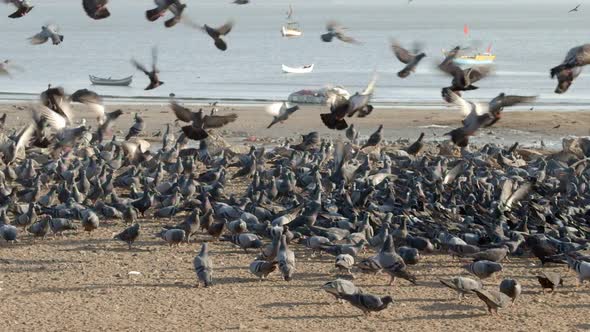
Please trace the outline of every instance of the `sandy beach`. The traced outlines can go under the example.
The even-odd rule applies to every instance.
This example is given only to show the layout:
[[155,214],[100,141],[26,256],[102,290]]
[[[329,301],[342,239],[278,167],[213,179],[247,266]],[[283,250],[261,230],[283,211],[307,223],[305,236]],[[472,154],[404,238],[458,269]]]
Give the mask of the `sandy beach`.
[[[395,302],[390,308],[367,318],[350,305],[336,303],[333,298],[319,289],[322,284],[335,278],[331,256],[311,257],[310,252],[295,245],[297,268],[293,282],[284,282],[276,272],[266,281],[260,282],[247,270],[256,253],[247,254],[227,243],[212,243],[210,253],[214,266],[214,286],[210,288],[194,288],[196,281],[192,261],[205,235],[198,236],[196,242],[171,248],[152,236],[164,224],[173,224],[184,219],[183,213],[169,220],[141,219],[142,231],[134,249],[130,250],[123,244],[110,238],[126,226],[120,221],[101,221],[101,227],[89,236],[81,231],[71,232],[63,237],[50,236],[44,240],[35,240],[23,234],[18,244],[0,243],[0,294],[2,301],[3,331],[162,331],[166,330],[203,331],[233,330],[252,331],[292,331],[347,330],[380,331],[403,329],[409,331],[472,331],[483,330],[522,331],[533,330],[556,331],[590,330],[587,317],[590,313],[590,287],[575,288],[575,275],[561,266],[544,269],[565,274],[565,285],[553,295],[543,295],[534,275],[540,270],[537,260],[524,257],[510,259],[500,277],[516,277],[524,286],[523,296],[510,308],[502,311],[499,318],[488,315],[482,302],[473,296],[460,302],[455,293],[439,284],[439,279],[468,273],[460,267],[467,261],[453,260],[448,255],[428,254],[420,264],[412,268],[419,280],[416,286],[399,279],[393,287],[387,286],[388,277],[382,274],[375,276],[359,275],[355,283],[367,292],[392,296]],[[530,146],[540,146],[541,140],[558,145],[563,135],[589,135],[590,112],[519,111],[507,113],[493,129],[482,131],[475,141],[508,144],[518,141]],[[345,133],[325,130],[319,120],[320,107],[304,107],[286,123],[267,130],[270,118],[261,107],[220,107],[220,113],[236,112],[240,119],[220,131],[228,140],[237,144],[252,144],[244,139],[254,137],[265,144],[312,131],[319,131],[323,137],[337,138]],[[422,130],[429,140],[443,140],[442,134],[460,123],[461,115],[453,109],[433,110],[377,109],[369,118],[351,120],[366,137],[380,124],[385,125],[385,137],[389,140],[403,139],[414,140]],[[141,112],[147,124],[147,139],[158,142],[152,135],[167,123],[174,124],[174,115],[166,105],[108,105],[108,110],[123,109],[126,113],[116,122],[115,135],[124,136],[134,112]],[[26,105],[0,105],[0,113],[8,113],[8,127],[16,127],[29,123]],[[92,115],[77,106],[77,120],[85,117],[93,125]],[[233,182],[232,188],[244,189],[245,181]],[[485,285],[497,285],[499,280],[484,280]],[[433,125],[449,128],[429,128]]]
[[[478,135],[471,140],[475,143],[484,143],[491,142],[508,145],[518,142],[523,146],[540,148],[542,140],[549,149],[561,149],[561,138],[571,135],[578,136],[590,135],[590,111],[563,111],[555,112],[548,110],[518,111],[505,111],[502,119],[491,128],[480,130]],[[392,141],[400,139],[415,140],[421,131],[426,134],[425,140],[430,141],[449,140],[445,133],[461,125],[462,115],[456,108],[444,106],[426,109],[418,107],[384,107],[376,109],[369,117],[348,119],[360,132],[361,139],[369,136],[380,124],[384,124],[384,136],[386,140]],[[220,114],[237,113],[240,118],[219,131],[230,143],[240,143],[255,137],[261,143],[284,138],[294,138],[298,135],[316,131],[324,138],[344,138],[344,131],[335,131],[327,129],[321,122],[319,114],[328,110],[325,106],[303,105],[285,124],[278,124],[269,129],[265,129],[273,118],[265,112],[264,106],[221,106],[218,107]],[[139,112],[146,121],[145,139],[156,142],[152,134],[162,131],[166,124],[171,124],[176,132],[180,132],[179,124],[167,104],[129,104],[119,105],[106,105],[108,111],[120,109],[125,112],[114,125],[114,134],[120,138],[126,134],[135,113]],[[7,127],[28,125],[30,114],[27,102],[19,104],[0,104],[0,113],[8,113]],[[77,120],[86,119],[91,126],[95,123],[92,113],[82,105],[76,105],[74,109]],[[202,107],[206,112],[210,107],[206,105],[197,105],[185,104],[195,111]]]

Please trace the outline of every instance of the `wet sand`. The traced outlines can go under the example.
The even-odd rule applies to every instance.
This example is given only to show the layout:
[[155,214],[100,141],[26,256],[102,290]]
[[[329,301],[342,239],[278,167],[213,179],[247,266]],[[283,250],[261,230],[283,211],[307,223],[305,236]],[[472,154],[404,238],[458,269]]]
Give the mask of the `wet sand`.
[[[243,330],[305,331],[334,330],[386,331],[401,329],[408,331],[476,331],[480,330],[517,331],[537,330],[552,331],[590,330],[590,286],[575,288],[575,275],[561,266],[545,268],[565,275],[565,285],[553,295],[543,295],[535,277],[540,268],[537,261],[529,258],[511,258],[500,277],[516,277],[523,285],[523,295],[514,306],[501,311],[499,317],[488,316],[483,303],[474,296],[460,302],[455,293],[439,284],[439,279],[468,274],[460,267],[465,263],[440,254],[426,255],[423,261],[409,269],[417,275],[418,286],[399,279],[393,287],[386,285],[389,278],[383,274],[375,276],[359,275],[354,282],[368,293],[393,296],[395,302],[386,310],[367,318],[349,304],[337,304],[332,297],[318,289],[324,282],[334,279],[333,256],[313,257],[298,245],[292,246],[296,253],[296,271],[293,282],[284,282],[276,271],[268,281],[260,282],[247,270],[256,253],[247,254],[228,243],[213,243],[210,249],[214,267],[214,286],[210,288],[194,288],[196,280],[192,261],[205,235],[198,236],[196,243],[184,244],[179,248],[169,248],[162,240],[151,237],[162,224],[173,224],[184,219],[183,213],[170,220],[141,219],[142,233],[133,250],[128,250],[125,244],[112,240],[112,236],[126,226],[120,221],[101,221],[101,227],[89,236],[80,231],[71,231],[64,236],[35,240],[21,232],[21,242],[14,244],[0,243],[0,286],[2,331],[198,331]],[[479,139],[509,144],[515,140],[539,145],[541,140],[558,142],[565,135],[587,135],[590,112],[508,112],[491,133],[481,132]],[[422,129],[430,139],[439,139],[447,129],[423,129],[418,127],[430,125],[457,126],[462,118],[455,110],[421,110],[377,109],[371,117],[353,120],[363,135],[368,135],[382,122],[385,126],[387,139],[415,138]],[[235,107],[221,112],[236,111],[241,119],[222,130],[232,141],[239,142],[250,136],[277,139],[315,130],[336,137],[345,133],[328,132],[321,127],[318,107],[305,107],[285,124],[266,130],[270,118],[261,107]],[[126,112],[114,130],[126,132],[134,112],[142,112],[148,126],[146,133],[151,134],[175,119],[166,106],[148,105],[127,105],[120,107]],[[2,104],[0,111],[9,113],[8,127],[28,123],[28,111]],[[228,192],[246,187],[242,182],[234,182]],[[484,280],[484,284],[496,288],[500,280]],[[139,276],[129,275],[130,270],[140,272]],[[366,251],[363,258],[374,254]],[[109,111],[118,108],[109,104]],[[93,117],[85,111],[89,120]]]

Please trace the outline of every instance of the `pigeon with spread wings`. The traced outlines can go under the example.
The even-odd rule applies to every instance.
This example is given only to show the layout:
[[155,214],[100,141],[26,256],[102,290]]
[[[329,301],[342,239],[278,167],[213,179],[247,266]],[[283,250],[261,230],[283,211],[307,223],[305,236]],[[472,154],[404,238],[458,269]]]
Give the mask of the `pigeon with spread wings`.
[[89,17],[93,19],[98,20],[106,18],[110,16],[110,13],[107,7],[108,0],[83,0],[82,2],[84,10]]
[[12,18],[19,18],[24,16],[30,12],[34,7],[35,6],[30,5],[28,1],[26,0],[3,0],[4,3],[8,4],[12,4],[18,9],[7,17]]
[[51,38],[53,45],[58,45],[64,40],[64,36],[59,34],[59,27],[53,24],[49,24],[41,27],[41,32],[29,38],[31,44],[36,45],[42,44],[46,42]]
[[326,30],[328,31],[320,36],[323,42],[331,42],[335,38],[347,43],[360,44],[357,40],[347,35],[343,32],[347,29],[343,27],[338,23],[334,21],[327,22]]
[[48,89],[42,92],[40,96],[40,100],[42,105],[48,108],[54,112],[58,114],[65,119],[66,123],[71,123],[73,113],[69,102],[62,87],[58,87],[52,88],[49,83]]
[[452,141],[459,146],[464,147],[468,145],[468,136],[472,136],[482,127],[489,127],[496,123],[501,117],[502,111],[504,107],[513,106],[522,103],[535,101],[536,97],[532,96],[521,96],[500,94],[488,103],[480,103],[468,101],[464,99],[454,92],[449,88],[443,88],[443,95],[444,98],[459,107],[465,117],[463,121],[463,127],[457,128],[446,134],[451,136]]
[[267,129],[278,123],[284,123],[289,117],[292,114],[300,108],[296,105],[291,107],[285,102],[280,103],[275,103],[271,104],[266,107],[266,111],[273,116],[272,122],[268,125]]
[[558,84],[555,90],[555,93],[562,94],[566,92],[572,84],[574,79],[580,75],[583,66],[590,64],[590,44],[585,44],[571,48],[567,53],[565,58],[561,64],[551,69],[550,72],[551,78],[558,78]]
[[151,71],[134,59],[131,60],[132,64],[139,70],[143,72],[147,75],[150,80],[150,84],[144,90],[151,90],[157,88],[165,83],[159,80],[159,71],[156,66],[157,62],[157,49],[155,46],[152,50],[152,67]]
[[328,95],[328,104],[330,104],[330,113],[324,113],[320,114],[321,120],[329,129],[342,130],[346,129],[349,126],[344,117],[351,117],[356,114],[359,117],[365,117],[371,113],[374,107],[368,103],[372,97],[376,81],[376,77],[375,74],[367,86],[362,92],[358,92],[351,96],[347,99],[342,96],[333,93]]
[[454,61],[457,57],[461,48],[458,46],[449,52],[448,52],[446,57],[438,67],[442,71],[452,77],[451,86],[447,88],[460,95],[459,91],[466,91],[478,89],[478,87],[472,84],[475,83],[484,78],[492,73],[492,66],[479,66],[463,69],[458,66]]
[[193,112],[189,109],[182,106],[174,100],[171,100],[170,105],[178,120],[192,124],[185,126],[181,128],[186,137],[195,140],[201,140],[207,138],[209,135],[206,129],[213,128],[220,128],[236,120],[238,116],[234,113],[226,115],[204,115],[202,109],[197,112]]
[[398,42],[394,40],[391,43],[391,48],[395,55],[398,60],[406,65],[397,75],[401,78],[405,78],[409,76],[416,68],[419,63],[426,55],[424,52],[420,52],[420,48],[417,44],[413,53],[404,48],[400,46]]
[[152,9],[146,11],[146,18],[150,21],[155,21],[164,16],[168,10],[173,14],[173,17],[165,21],[164,25],[168,28],[175,26],[182,19],[182,14],[186,7],[186,4],[181,3],[179,0],[155,0],[156,8]]
[[21,66],[14,64],[14,62],[10,60],[6,60],[2,62],[0,62],[0,76],[7,76],[11,79],[13,77],[11,72],[14,70],[17,71],[23,72],[24,70]]

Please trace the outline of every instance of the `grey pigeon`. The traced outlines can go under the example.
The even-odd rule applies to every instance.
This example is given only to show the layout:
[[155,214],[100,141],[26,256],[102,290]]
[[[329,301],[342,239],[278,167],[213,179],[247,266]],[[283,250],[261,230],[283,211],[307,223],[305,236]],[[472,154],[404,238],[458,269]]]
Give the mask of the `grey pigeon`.
[[516,300],[520,295],[522,291],[522,287],[521,285],[517,280],[508,278],[509,279],[504,279],[500,284],[500,292],[501,292],[507,295],[511,298],[513,303],[516,301]]
[[250,264],[249,269],[251,273],[258,277],[260,281],[266,279],[268,275],[276,270],[278,262],[274,261],[270,262],[265,260],[255,260]]
[[563,284],[563,280],[560,274],[556,272],[543,271],[538,276],[537,274],[537,279],[542,288],[544,294],[548,288],[549,289],[553,292],[554,292],[556,287],[558,286],[562,286]]
[[477,289],[474,291],[479,298],[486,304],[489,313],[492,314],[497,313],[499,308],[504,308],[510,305],[512,299],[507,295],[501,292],[493,290]]
[[125,242],[128,244],[128,248],[131,249],[131,246],[133,243],[138,237],[140,233],[140,226],[137,222],[131,226],[127,228],[120,233],[114,236],[114,239],[117,239]]
[[212,271],[213,267],[211,259],[209,258],[208,249],[208,243],[204,242],[201,249],[200,253],[196,256],[193,262],[198,281],[196,286],[198,287],[201,282],[203,283],[205,287],[209,287],[212,283]]
[[466,295],[477,289],[482,289],[483,285],[481,281],[465,277],[454,277],[449,280],[445,280],[441,279],[440,282],[444,285],[456,291],[459,295],[461,299]]
[[363,293],[358,293],[353,295],[345,294],[340,294],[340,297],[354,306],[363,311],[364,315],[368,315],[372,312],[378,312],[386,309],[389,304],[394,302],[391,296],[387,296],[381,297],[375,295]]
[[332,281],[325,283],[321,288],[326,292],[332,295],[340,301],[342,294],[352,295],[362,293],[362,290],[356,286],[350,281],[342,279],[337,279]]
[[482,279],[488,278],[498,272],[502,271],[503,268],[501,264],[485,260],[480,260],[482,261],[477,261],[463,267],[468,271],[474,275]]
[[280,248],[278,253],[277,258],[279,265],[279,269],[285,281],[291,281],[295,270],[295,257],[294,252],[289,249],[286,240],[286,236],[282,234],[280,244]]
[[174,245],[179,246],[181,242],[183,242],[185,238],[186,235],[184,230],[178,229],[172,229],[168,230],[163,230],[155,235],[166,241],[169,245],[170,246]]

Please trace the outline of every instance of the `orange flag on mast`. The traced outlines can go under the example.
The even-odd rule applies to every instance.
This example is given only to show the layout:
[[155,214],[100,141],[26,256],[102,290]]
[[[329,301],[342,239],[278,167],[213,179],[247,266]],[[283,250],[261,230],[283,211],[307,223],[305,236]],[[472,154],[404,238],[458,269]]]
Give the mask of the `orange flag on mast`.
[[469,34],[469,29],[467,24],[465,24],[464,27],[464,34],[467,35]]

